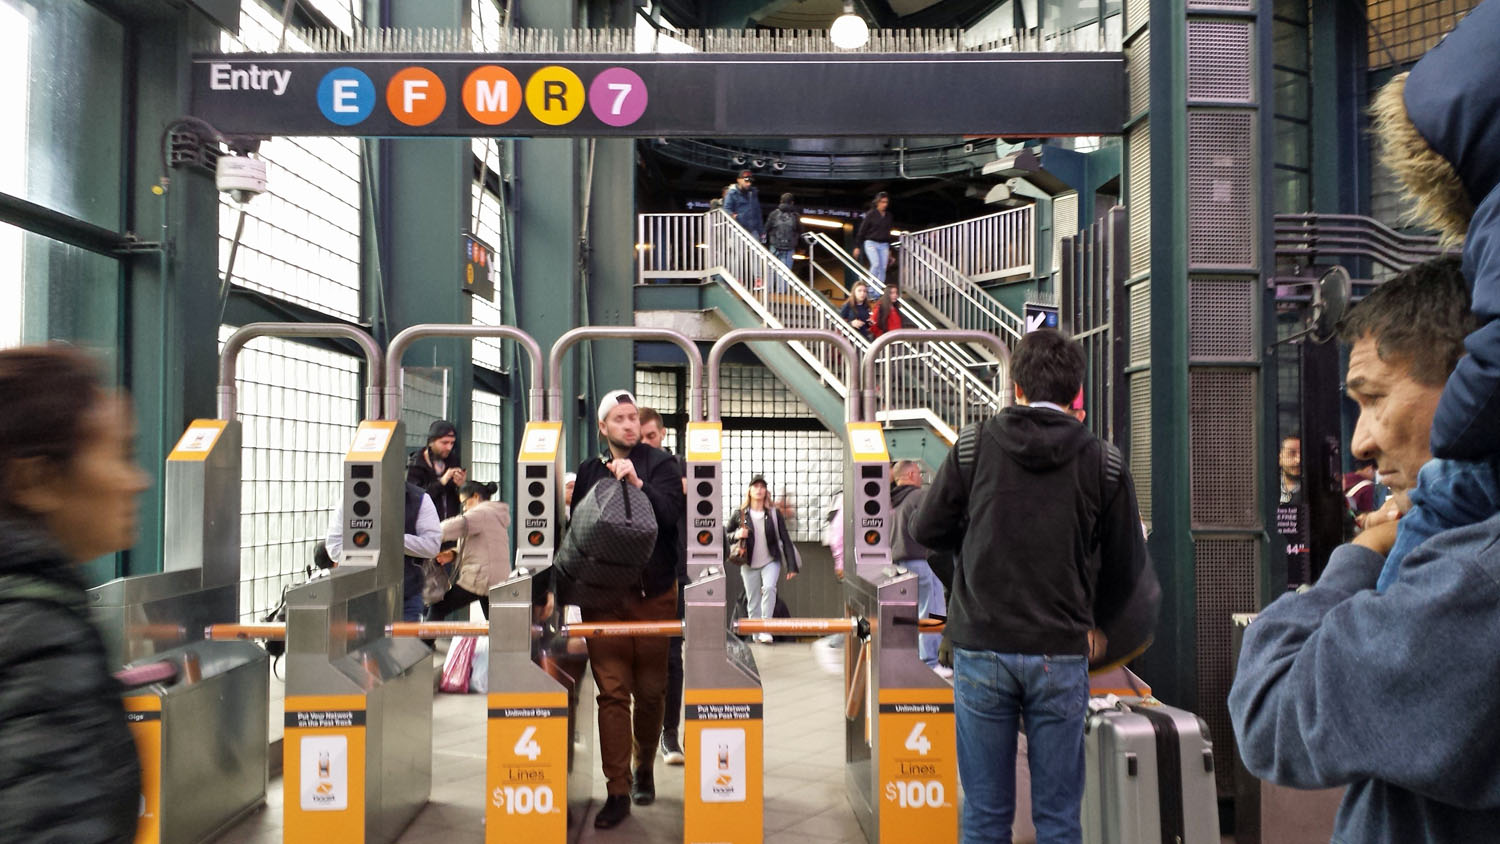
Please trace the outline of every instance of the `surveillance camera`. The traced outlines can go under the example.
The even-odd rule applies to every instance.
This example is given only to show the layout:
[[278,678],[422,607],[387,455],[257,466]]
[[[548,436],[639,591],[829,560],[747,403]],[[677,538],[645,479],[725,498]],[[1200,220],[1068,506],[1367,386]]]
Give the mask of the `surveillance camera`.
[[783,171],[786,167],[785,162],[779,159],[773,161],[772,166],[775,171],[779,172]]
[[963,144],[963,150],[965,154],[974,152],[974,144],[971,142],[967,142]]
[[224,155],[219,158],[216,170],[216,186],[219,191],[228,194],[236,202],[243,204],[267,191],[267,166],[265,160],[237,155]]
[[766,163],[764,159],[757,158],[752,161],[752,166],[757,169],[763,168]]
[[732,157],[733,164],[738,165],[744,165],[746,161],[746,156],[737,154]]

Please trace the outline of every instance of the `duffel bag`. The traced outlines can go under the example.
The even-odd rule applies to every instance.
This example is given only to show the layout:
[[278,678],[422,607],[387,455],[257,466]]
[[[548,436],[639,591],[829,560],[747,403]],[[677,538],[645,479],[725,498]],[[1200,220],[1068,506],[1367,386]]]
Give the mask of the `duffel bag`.
[[584,499],[574,506],[570,526],[557,555],[556,566],[562,576],[558,586],[560,602],[592,609],[615,609],[630,594],[639,590],[643,571],[649,560],[657,538],[657,525],[653,507],[644,492],[625,481],[614,482],[604,481],[595,485]]

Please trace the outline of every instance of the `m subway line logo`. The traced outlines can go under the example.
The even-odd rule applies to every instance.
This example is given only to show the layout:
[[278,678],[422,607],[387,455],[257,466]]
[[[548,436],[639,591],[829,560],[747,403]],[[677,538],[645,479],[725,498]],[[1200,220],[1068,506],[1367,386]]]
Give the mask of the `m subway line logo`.
[[[520,70],[527,78],[502,65],[486,64],[472,68],[455,91],[433,70],[418,64],[397,69],[381,86],[362,67],[342,66],[323,72],[316,85],[317,106],[326,120],[345,127],[361,124],[382,107],[399,122],[415,128],[427,125],[462,108],[469,118],[488,127],[505,124],[524,110],[536,121],[553,127],[571,124],[588,109],[603,124],[617,128],[632,125],[644,115],[650,99],[646,84],[635,71],[622,67],[609,67],[595,73],[587,85],[576,71],[558,64]],[[209,65],[208,89],[227,92],[265,92],[277,98],[305,90],[294,86],[294,74],[310,72],[299,68],[216,62]]]

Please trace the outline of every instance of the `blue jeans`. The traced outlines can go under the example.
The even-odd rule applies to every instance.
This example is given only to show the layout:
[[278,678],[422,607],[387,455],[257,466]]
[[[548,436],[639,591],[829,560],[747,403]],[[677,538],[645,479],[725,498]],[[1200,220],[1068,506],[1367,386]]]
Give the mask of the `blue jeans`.
[[781,570],[781,562],[773,561],[758,569],[752,568],[748,565],[740,567],[742,577],[746,590],[747,618],[766,619],[774,617],[778,581]]
[[955,647],[955,705],[959,771],[965,795],[962,817],[962,844],[1010,843],[1016,796],[1015,772],[1020,721],[1024,719],[1028,743],[1033,818],[1039,844],[1081,844],[1081,803],[1085,782],[1084,731],[1089,688],[1086,658],[1082,655],[1043,656],[999,653]]
[[1486,461],[1464,461],[1432,459],[1418,473],[1418,485],[1409,493],[1412,507],[1400,520],[1397,538],[1377,581],[1376,592],[1383,593],[1398,579],[1401,562],[1409,552],[1436,534],[1453,528],[1476,524],[1500,512],[1500,457]]
[[[786,266],[788,270],[792,270],[794,262],[794,249],[775,249],[773,252],[777,258]],[[777,293],[786,293],[788,288],[786,281],[780,274],[775,274],[774,279],[773,290]]]
[[[942,584],[925,560],[920,559],[902,560],[898,564],[918,576],[918,619],[925,619],[931,611],[945,615],[946,607]],[[938,651],[941,640],[941,634],[927,633],[918,636],[918,653],[923,662],[934,669],[938,666]]]
[[402,603],[402,620],[407,622],[420,621],[424,606],[423,596],[424,576],[420,566],[403,560],[404,568],[403,572]]
[[871,241],[863,241],[863,247],[870,264],[871,273],[883,286],[886,276],[886,271],[889,261],[890,243]]

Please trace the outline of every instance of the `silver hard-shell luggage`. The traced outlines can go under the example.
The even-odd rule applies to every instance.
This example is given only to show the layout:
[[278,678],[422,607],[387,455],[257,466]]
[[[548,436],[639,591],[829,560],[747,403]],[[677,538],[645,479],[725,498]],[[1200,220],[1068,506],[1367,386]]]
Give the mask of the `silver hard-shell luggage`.
[[1107,703],[1093,700],[1085,729],[1086,780],[1082,816],[1084,844],[1157,844],[1164,841],[1185,844],[1218,844],[1220,838],[1212,746],[1205,721],[1190,712],[1161,704],[1152,698],[1124,698]]

